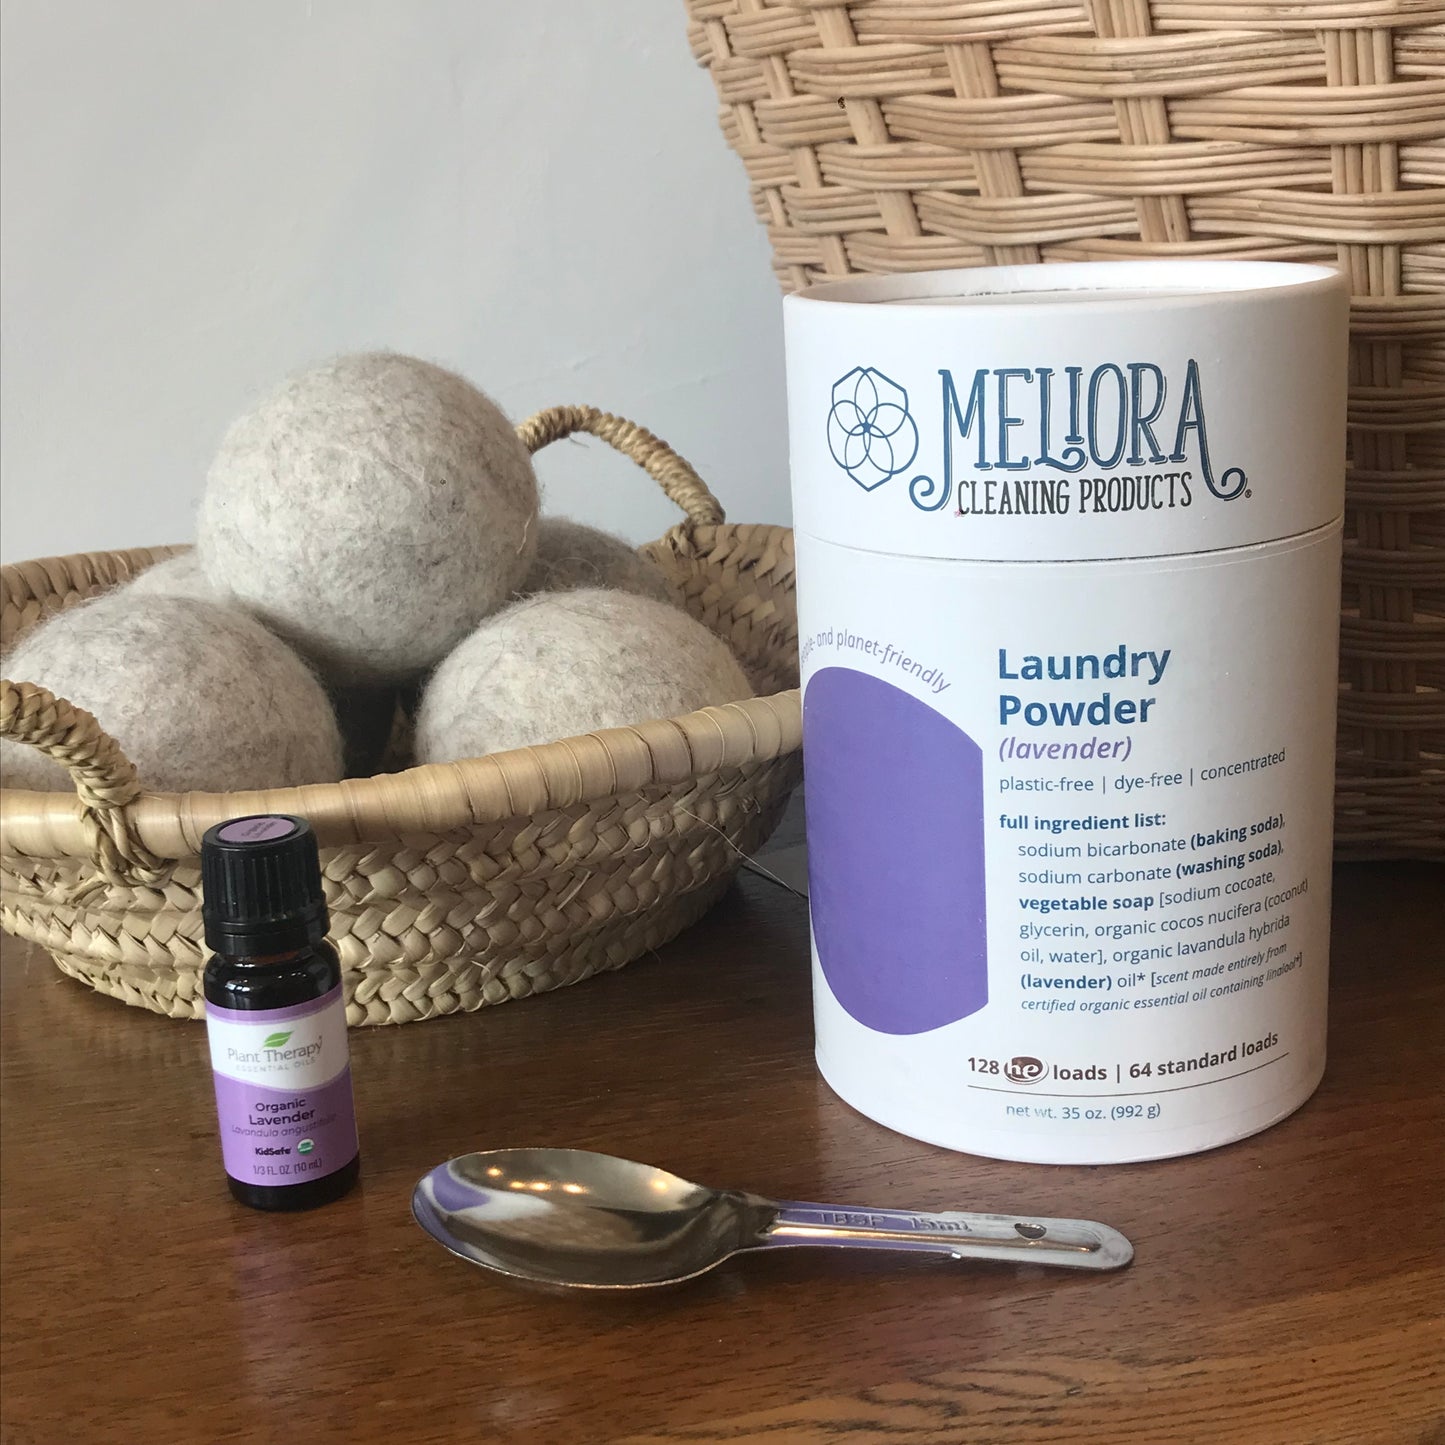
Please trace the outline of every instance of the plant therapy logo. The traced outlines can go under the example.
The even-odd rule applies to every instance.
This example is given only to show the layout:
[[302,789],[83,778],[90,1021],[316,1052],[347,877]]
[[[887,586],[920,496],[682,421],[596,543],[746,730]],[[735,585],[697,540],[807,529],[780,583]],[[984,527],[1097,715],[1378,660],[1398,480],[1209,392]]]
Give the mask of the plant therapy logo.
[[834,460],[864,491],[871,491],[910,465],[917,454],[919,439],[917,427],[909,412],[907,391],[875,368],[857,366],[834,384],[827,428],[829,448]]

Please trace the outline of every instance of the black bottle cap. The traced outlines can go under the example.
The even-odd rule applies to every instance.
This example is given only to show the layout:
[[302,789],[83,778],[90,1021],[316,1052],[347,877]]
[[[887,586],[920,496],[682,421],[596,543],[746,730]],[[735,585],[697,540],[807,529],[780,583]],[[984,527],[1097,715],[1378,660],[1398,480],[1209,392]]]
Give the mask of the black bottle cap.
[[285,952],[321,941],[327,931],[328,919],[315,837],[305,818],[281,814],[262,814],[235,818],[211,827],[203,836],[201,852],[205,943],[215,953],[232,956],[261,955]]

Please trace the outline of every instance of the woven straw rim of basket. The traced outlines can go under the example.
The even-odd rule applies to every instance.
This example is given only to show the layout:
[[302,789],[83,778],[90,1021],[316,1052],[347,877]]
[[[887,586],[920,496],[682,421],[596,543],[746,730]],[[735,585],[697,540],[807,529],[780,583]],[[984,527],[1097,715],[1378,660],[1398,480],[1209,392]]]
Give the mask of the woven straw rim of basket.
[[[270,790],[177,794],[143,793],[135,768],[93,715],[36,684],[0,679],[0,735],[31,744],[67,768],[76,786],[75,795],[0,788],[0,825],[5,852],[33,857],[89,859],[103,878],[133,886],[162,883],[177,860],[196,856],[206,828],[237,814],[279,811],[306,815],[324,847],[444,831],[564,807],[778,757],[801,746],[801,708],[797,689],[469,760],[418,766],[393,774]],[[516,428],[531,453],[574,432],[591,433],[640,465],[686,515],[662,540],[680,551],[691,549],[695,529],[722,525],[724,510],[692,466],[661,439],[637,424],[589,406],[560,406],[539,412]]]

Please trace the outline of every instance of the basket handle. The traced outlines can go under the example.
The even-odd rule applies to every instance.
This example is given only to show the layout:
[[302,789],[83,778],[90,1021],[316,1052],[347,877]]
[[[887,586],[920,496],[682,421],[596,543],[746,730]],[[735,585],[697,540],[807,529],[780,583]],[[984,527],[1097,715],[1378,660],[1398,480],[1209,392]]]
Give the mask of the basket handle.
[[142,845],[130,826],[126,808],[143,792],[135,769],[116,741],[103,730],[93,715],[36,684],[0,679],[0,736],[30,745],[66,768],[75,784],[82,822],[90,836],[92,861],[106,880],[136,887],[164,882],[172,875],[174,864],[158,858]]
[[661,487],[665,494],[685,513],[691,525],[715,525],[725,521],[724,509],[692,466],[670,446],[648,430],[624,418],[584,405],[563,405],[540,411],[516,427],[517,434],[529,451],[535,453],[552,442],[581,431],[596,436],[642,467]]

